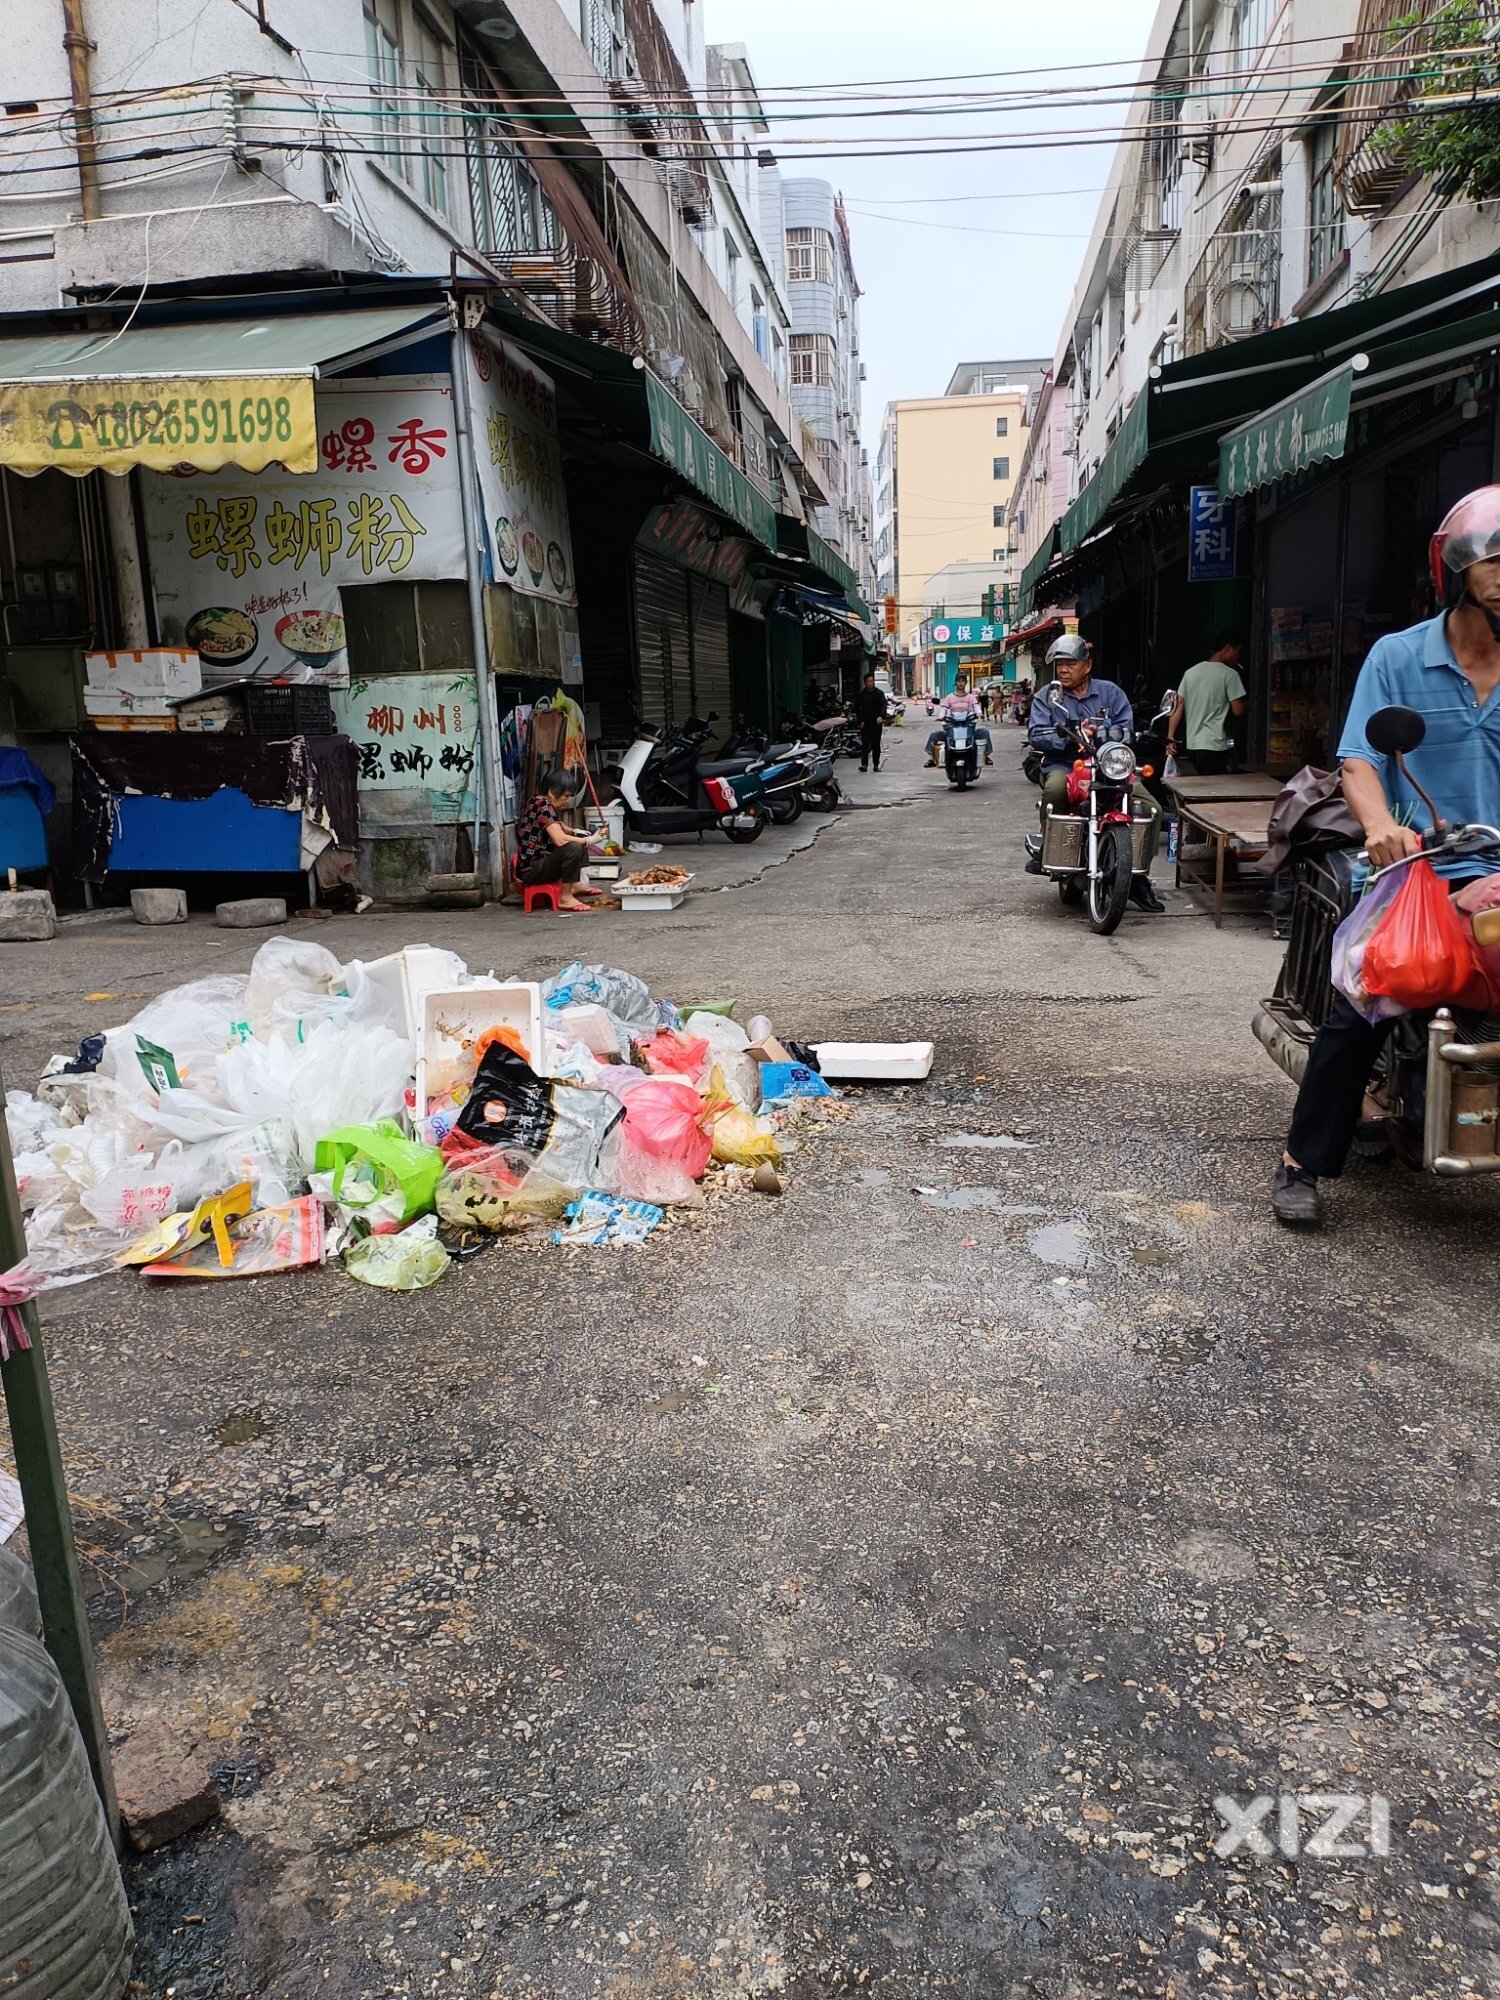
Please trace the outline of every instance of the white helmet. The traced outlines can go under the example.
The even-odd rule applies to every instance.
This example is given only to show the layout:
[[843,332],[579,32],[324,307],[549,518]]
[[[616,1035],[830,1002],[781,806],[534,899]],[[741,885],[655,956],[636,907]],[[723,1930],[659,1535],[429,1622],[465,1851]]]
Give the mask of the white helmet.
[[1049,648],[1045,657],[1046,666],[1052,667],[1061,661],[1082,662],[1090,657],[1089,644],[1077,633],[1065,633],[1055,640]]

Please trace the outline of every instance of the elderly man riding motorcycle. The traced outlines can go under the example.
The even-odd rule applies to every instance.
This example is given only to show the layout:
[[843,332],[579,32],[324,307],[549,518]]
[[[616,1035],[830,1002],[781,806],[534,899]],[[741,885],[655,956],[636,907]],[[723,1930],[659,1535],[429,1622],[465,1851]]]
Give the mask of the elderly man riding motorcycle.
[[[1432,575],[1442,608],[1436,617],[1378,639],[1361,669],[1339,747],[1345,798],[1363,828],[1370,860],[1379,869],[1422,850],[1412,819],[1426,818],[1416,784],[1439,801],[1445,816],[1457,822],[1495,823],[1500,817],[1500,484],[1472,491],[1448,513],[1431,542]],[[1391,1022],[1371,1024],[1340,993],[1308,1060],[1282,1162],[1273,1176],[1272,1205],[1277,1219],[1291,1227],[1316,1228],[1325,1214],[1318,1181],[1341,1174],[1358,1127],[1366,1088]],[[1394,705],[1417,710],[1426,722],[1425,740],[1406,760],[1411,776],[1369,742],[1365,729],[1377,710]],[[1439,873],[1460,880],[1493,872],[1493,862],[1476,854],[1438,859]]]

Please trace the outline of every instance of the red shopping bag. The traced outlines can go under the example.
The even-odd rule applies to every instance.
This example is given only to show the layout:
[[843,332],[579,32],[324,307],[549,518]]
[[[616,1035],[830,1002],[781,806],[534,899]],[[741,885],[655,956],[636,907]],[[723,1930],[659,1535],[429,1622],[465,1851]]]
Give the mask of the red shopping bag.
[[1475,977],[1476,961],[1472,932],[1453,907],[1447,889],[1424,857],[1411,864],[1407,878],[1365,951],[1361,975],[1367,992],[1387,997],[1412,1010],[1429,1008],[1453,1001]]

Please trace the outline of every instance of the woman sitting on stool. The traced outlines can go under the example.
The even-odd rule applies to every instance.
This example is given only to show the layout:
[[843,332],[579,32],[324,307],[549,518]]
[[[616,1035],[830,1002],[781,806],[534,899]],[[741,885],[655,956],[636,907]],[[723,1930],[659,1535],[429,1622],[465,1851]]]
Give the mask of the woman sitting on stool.
[[574,889],[587,858],[587,845],[564,824],[561,815],[576,799],[579,787],[571,772],[559,766],[548,775],[545,785],[523,810],[517,826],[517,877],[524,886],[556,882],[563,885],[558,905],[562,909],[585,909],[589,906],[579,899]]

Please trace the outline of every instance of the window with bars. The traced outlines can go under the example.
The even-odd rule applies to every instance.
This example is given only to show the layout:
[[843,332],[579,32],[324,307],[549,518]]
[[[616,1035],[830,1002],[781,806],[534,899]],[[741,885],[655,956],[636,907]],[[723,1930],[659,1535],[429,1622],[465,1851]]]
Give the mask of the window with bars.
[[387,158],[394,169],[405,176],[408,170],[402,146],[402,123],[400,103],[401,55],[399,0],[364,0],[363,15],[372,111],[370,138],[371,150]]
[[791,379],[793,386],[833,387],[836,379],[836,347],[832,336],[821,334],[792,334],[789,339],[791,366]]
[[841,470],[841,455],[837,441],[820,436],[816,441],[816,455],[820,469],[830,490],[836,489],[839,483]]
[[834,248],[831,234],[825,230],[799,227],[787,230],[787,266],[789,282],[819,282],[832,285],[835,280]]
[[472,116],[466,121],[468,170],[473,204],[476,248],[502,261],[521,255],[551,252],[558,248],[560,235],[556,214],[529,162],[509,139],[500,121],[491,118]]
[[1001,416],[996,418],[996,435],[999,439],[1008,437],[1008,416]]
[[626,69],[627,41],[623,0],[588,0],[586,5],[589,53],[596,69],[606,78],[624,76]]
[[1339,119],[1331,114],[1315,130],[1309,143],[1309,223],[1307,284],[1315,284],[1342,255],[1345,245],[1345,214],[1342,193],[1335,174]]
[[446,216],[449,212],[449,144],[451,133],[445,107],[447,91],[446,50],[441,38],[423,15],[414,12],[410,70],[419,100],[415,108],[419,191],[429,207]]

